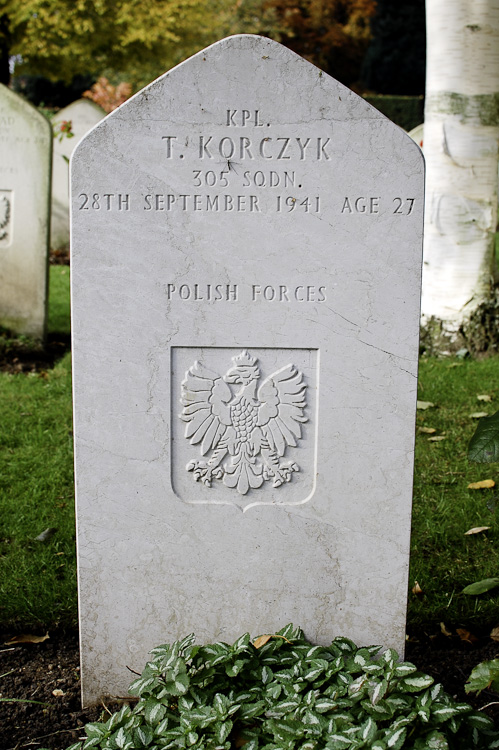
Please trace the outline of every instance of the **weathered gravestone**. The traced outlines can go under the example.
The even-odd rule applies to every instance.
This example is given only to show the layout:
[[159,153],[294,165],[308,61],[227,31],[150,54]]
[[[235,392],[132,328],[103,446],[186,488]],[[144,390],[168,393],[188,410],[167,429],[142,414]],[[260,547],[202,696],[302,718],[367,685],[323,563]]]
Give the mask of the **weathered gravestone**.
[[131,676],[125,666],[141,671],[149,648],[194,631],[201,641],[234,639],[243,632],[270,633],[292,621],[320,644],[342,633],[358,642],[404,648],[418,344],[423,195],[423,162],[420,150],[406,134],[354,94],[291,51],[268,39],[243,35],[222,40],[161,77],[97,126],[73,154],[73,218],[72,255],[76,462],[83,695],[88,702],[107,692],[124,693]]
[[[79,142],[96,124],[105,117],[105,112],[95,103],[87,99],[80,99],[57,112],[52,121],[55,135],[53,154],[52,175],[51,232],[51,248],[56,249],[62,248],[69,243],[69,215],[70,211],[69,202],[69,161],[72,153]],[[70,137],[61,130],[61,125],[66,122],[71,124]]]
[[0,84],[0,326],[43,340],[45,332],[48,292],[48,260],[50,173],[52,141],[51,129],[48,120],[24,99]]

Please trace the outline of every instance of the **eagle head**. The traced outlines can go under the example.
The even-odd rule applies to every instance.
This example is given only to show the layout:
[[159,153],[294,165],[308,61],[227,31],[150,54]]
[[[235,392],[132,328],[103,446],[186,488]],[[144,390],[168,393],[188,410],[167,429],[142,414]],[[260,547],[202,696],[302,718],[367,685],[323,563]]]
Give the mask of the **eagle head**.
[[244,350],[237,356],[232,358],[234,365],[226,374],[224,377],[225,382],[233,384],[241,384],[245,386],[249,384],[254,380],[258,379],[260,375],[259,369],[256,365],[257,359],[249,355],[248,350]]

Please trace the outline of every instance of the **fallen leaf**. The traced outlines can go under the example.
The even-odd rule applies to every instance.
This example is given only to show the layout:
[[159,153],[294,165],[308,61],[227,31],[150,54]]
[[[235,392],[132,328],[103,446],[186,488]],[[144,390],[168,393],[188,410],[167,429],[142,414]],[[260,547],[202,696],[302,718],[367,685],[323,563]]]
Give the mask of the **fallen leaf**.
[[435,406],[435,404],[431,402],[417,400],[417,409],[420,410],[425,410],[427,409]]
[[437,431],[436,430],[435,428],[425,427],[419,427],[418,430],[419,432],[427,434],[433,434]]
[[50,638],[49,637],[48,631],[44,636],[40,636],[28,634],[24,634],[13,636],[9,640],[5,642],[5,645],[15,645],[21,643],[40,643]]
[[499,641],[499,626],[494,628],[493,628],[491,632],[490,633],[490,637],[495,641]]
[[474,527],[468,530],[464,535],[473,535],[490,529],[492,527],[488,526],[482,526],[478,527]]
[[486,402],[490,402],[492,401],[492,397],[490,395],[486,394],[481,394],[476,397],[478,401]]
[[446,626],[444,622],[440,622],[440,629],[442,634],[448,637],[450,637],[452,636],[452,632],[448,630],[447,630]]
[[467,595],[479,595],[495,588],[499,587],[499,578],[488,578],[473,583],[467,586],[463,589],[463,593]]
[[253,646],[257,649],[261,648],[264,645],[271,639],[272,635],[261,635],[253,642]]
[[490,479],[485,479],[487,480],[482,480],[477,482],[471,483],[468,485],[468,489],[484,489],[491,488],[495,486],[495,481]]
[[490,415],[486,412],[475,412],[471,414],[470,413],[470,418],[475,419],[480,419],[484,417],[488,417]]
[[57,697],[60,697],[65,695],[65,693],[63,690],[59,689],[54,689],[52,692],[53,695]]
[[478,638],[468,631],[464,629],[458,628],[457,627],[456,632],[462,641],[466,642],[471,644],[478,641]]
[[421,595],[423,594],[423,590],[421,589],[420,585],[417,580],[416,580],[412,589],[412,593],[416,595]]
[[35,538],[35,541],[44,542],[48,541],[55,533],[58,529],[51,527],[50,527],[46,529]]
[[428,438],[428,441],[431,442],[437,442],[445,440],[446,438],[446,437],[442,435],[440,436],[435,436]]

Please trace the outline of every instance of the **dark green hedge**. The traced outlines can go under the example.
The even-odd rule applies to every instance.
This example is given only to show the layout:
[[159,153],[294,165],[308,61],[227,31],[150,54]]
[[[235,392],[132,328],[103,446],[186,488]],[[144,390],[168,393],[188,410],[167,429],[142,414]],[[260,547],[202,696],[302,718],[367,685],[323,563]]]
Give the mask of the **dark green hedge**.
[[405,130],[408,131],[422,123],[424,119],[424,96],[418,96],[380,95],[369,95],[364,97],[366,101],[377,109],[394,122]]

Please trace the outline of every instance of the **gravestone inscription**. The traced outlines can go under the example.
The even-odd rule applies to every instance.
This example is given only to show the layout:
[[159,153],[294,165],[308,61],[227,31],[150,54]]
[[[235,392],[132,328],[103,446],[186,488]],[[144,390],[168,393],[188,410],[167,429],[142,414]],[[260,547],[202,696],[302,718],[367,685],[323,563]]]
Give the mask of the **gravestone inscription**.
[[272,633],[290,621],[302,627],[310,639],[323,644],[340,633],[358,642],[404,648],[417,369],[423,197],[423,162],[420,150],[404,132],[342,85],[273,40],[245,35],[221,40],[158,79],[98,125],[74,151],[72,171],[73,230],[72,257],[76,467],[83,696],[86,703],[109,691],[123,695],[130,677],[126,665],[139,672],[151,647],[194,631],[201,641],[231,640],[243,632]]
[[45,334],[48,292],[48,256],[50,176],[52,137],[50,125],[47,119],[25,100],[0,83],[0,325],[17,333],[28,335],[36,339],[43,339]]
[[69,161],[72,153],[79,142],[97,123],[105,117],[105,112],[95,103],[87,99],[80,99],[70,104],[57,112],[52,121],[55,136],[53,152],[52,177],[51,228],[51,249],[59,249],[69,244],[69,215],[70,211],[69,186]]

